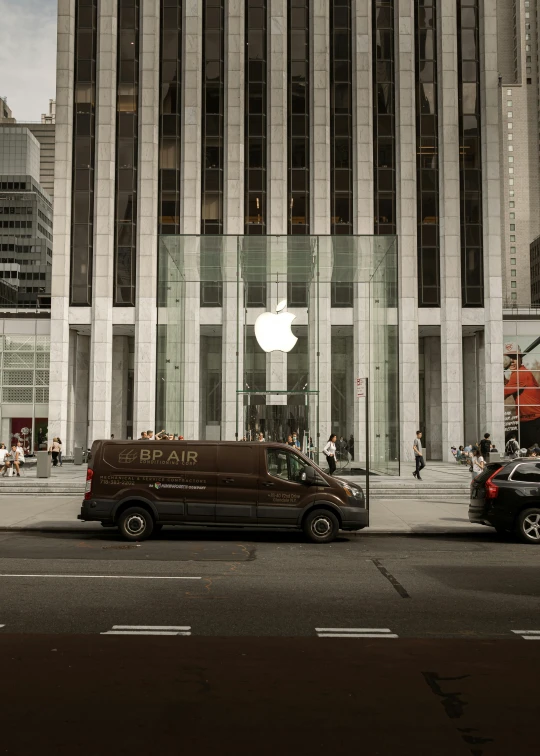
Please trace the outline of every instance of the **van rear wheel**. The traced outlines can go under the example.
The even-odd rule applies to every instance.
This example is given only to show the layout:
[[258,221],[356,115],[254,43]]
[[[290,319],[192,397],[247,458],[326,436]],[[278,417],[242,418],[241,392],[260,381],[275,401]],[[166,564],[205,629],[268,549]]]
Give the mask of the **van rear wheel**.
[[331,511],[323,509],[318,509],[309,513],[305,519],[303,525],[304,533],[309,540],[315,543],[327,543],[333,541],[337,535],[339,530],[339,522],[337,518]]
[[154,525],[153,518],[146,510],[141,507],[130,507],[121,514],[118,524],[121,534],[125,540],[134,541],[140,541],[145,540],[151,536]]

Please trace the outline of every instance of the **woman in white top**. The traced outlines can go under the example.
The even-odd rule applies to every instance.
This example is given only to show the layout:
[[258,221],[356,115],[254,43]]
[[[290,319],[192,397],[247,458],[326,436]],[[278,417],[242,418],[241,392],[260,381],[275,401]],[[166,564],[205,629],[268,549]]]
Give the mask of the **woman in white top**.
[[9,453],[4,443],[0,443],[0,464],[2,477],[6,475],[9,465],[9,460],[5,460]]
[[481,456],[478,448],[474,447],[472,451],[471,458],[471,471],[473,479],[477,477],[484,469],[485,465],[484,458]]
[[328,441],[323,450],[327,460],[329,468],[329,474],[332,476],[336,469],[336,462],[335,458],[336,448],[336,442],[335,444],[337,438],[336,434],[331,434]]

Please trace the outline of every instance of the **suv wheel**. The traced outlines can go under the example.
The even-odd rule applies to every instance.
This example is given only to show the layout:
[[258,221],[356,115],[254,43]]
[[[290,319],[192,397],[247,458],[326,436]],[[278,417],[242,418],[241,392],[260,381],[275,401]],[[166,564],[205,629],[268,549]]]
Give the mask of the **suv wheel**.
[[124,539],[131,541],[141,541],[149,538],[152,533],[154,524],[152,516],[147,511],[141,507],[130,507],[121,514],[118,524],[120,532]]
[[516,529],[520,540],[526,543],[531,543],[540,545],[540,508],[536,507],[523,510],[518,517]]
[[304,533],[309,540],[315,543],[327,543],[333,541],[337,535],[339,530],[339,522],[337,518],[331,511],[323,509],[318,509],[309,513],[305,519],[303,525]]

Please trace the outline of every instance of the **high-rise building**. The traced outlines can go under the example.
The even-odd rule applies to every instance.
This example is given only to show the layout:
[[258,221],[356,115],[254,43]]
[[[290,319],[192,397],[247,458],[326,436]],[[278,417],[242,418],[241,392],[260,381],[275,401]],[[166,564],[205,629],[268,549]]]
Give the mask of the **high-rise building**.
[[15,122],[12,112],[7,103],[7,99],[4,97],[0,97],[0,124]]
[[[372,380],[373,464],[379,467],[412,457],[412,442],[419,427],[425,432],[428,457],[450,459],[450,445],[474,441],[486,430],[503,443],[501,241],[501,126],[496,3],[491,0],[330,0],[326,3],[288,0],[58,0],[59,26],[51,344],[50,433],[66,438],[67,448],[114,435],[122,438],[159,425],[190,438],[248,438],[261,431],[274,440],[299,430],[305,449],[319,449],[330,431],[353,440],[355,459],[363,460],[364,414],[359,378]],[[296,318],[292,327],[298,342],[288,351],[265,351],[254,323],[263,312],[285,309]],[[392,258],[397,248],[398,278]]]

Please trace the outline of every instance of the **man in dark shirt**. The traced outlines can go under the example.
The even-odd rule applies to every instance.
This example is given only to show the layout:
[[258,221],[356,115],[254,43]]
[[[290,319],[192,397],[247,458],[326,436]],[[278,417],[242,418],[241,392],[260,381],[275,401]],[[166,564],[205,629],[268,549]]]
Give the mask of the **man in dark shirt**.
[[481,455],[484,458],[485,464],[488,464],[490,460],[490,453],[492,446],[490,439],[490,433],[485,433],[483,438],[480,442],[479,446]]

